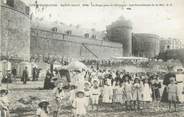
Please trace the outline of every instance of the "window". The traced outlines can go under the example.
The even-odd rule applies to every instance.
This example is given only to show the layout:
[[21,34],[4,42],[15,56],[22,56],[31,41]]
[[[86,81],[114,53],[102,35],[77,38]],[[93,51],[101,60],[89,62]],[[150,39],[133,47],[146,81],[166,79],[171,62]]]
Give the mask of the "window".
[[10,7],[14,7],[14,0],[8,0],[6,1],[7,5],[9,5]]
[[57,32],[57,27],[54,27],[51,29],[53,32]]
[[72,31],[71,30],[67,30],[66,33],[67,35],[71,35],[72,33]]

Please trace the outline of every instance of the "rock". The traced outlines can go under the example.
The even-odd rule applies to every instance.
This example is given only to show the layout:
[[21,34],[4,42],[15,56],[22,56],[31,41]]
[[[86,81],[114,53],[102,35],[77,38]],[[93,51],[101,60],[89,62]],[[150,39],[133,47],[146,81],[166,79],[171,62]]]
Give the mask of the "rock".
[[15,104],[14,103],[11,107],[11,110],[15,112],[26,112],[35,111],[38,106],[39,101],[40,103],[40,98],[33,96],[29,96],[27,97],[21,98],[16,101]]
[[21,98],[17,101],[23,104],[31,104],[33,102],[28,98]]
[[16,102],[11,109],[13,110],[11,111],[17,112],[21,112],[32,111],[34,109],[30,106],[32,105],[26,105],[19,102]]
[[39,100],[41,99],[35,96],[29,96],[30,100],[35,101]]
[[21,98],[17,101],[24,104],[32,104],[34,100],[35,101],[40,101],[40,98],[33,96],[27,96],[29,97]]

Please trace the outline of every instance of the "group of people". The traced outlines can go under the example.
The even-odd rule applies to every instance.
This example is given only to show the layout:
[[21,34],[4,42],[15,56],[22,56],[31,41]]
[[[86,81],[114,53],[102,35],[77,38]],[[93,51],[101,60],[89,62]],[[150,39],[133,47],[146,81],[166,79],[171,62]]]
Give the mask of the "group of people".
[[[24,84],[28,83],[26,82],[30,80],[29,77],[29,73],[28,68],[26,65],[22,73],[21,80],[23,83]],[[32,70],[32,81],[38,81],[39,75],[40,73],[40,69],[36,67],[33,67]]]
[[[138,110],[143,109],[142,105],[154,101],[157,105],[159,109],[159,103],[160,101],[169,103],[169,110],[172,111],[171,105],[173,104],[176,112],[176,102],[183,102],[183,79],[184,79],[182,70],[178,69],[177,73],[170,72],[165,74],[155,73],[129,73],[125,71],[105,69],[106,70],[98,69],[94,69],[88,70],[74,70],[70,71],[70,76],[64,75],[59,70],[54,73],[53,78],[50,75],[50,80],[53,80],[53,86],[57,86],[54,89],[56,102],[60,110],[62,103],[67,102],[66,100],[68,99],[68,104],[72,106],[72,111],[74,116],[78,116],[82,117],[85,116],[90,109],[94,110],[98,110],[99,105],[103,104],[107,105],[111,105],[115,104],[120,106],[125,106],[125,111]],[[160,91],[161,87],[165,87],[162,95]],[[60,83],[58,83],[58,79],[61,79]],[[56,114],[57,115],[59,110],[57,109]],[[180,77],[180,79],[175,77]],[[55,78],[57,79],[55,82]],[[65,99],[65,101],[62,100]],[[163,84],[162,82],[163,79]]]
[[[0,76],[1,77],[3,78],[0,78],[2,83],[11,83],[15,81],[16,83],[17,77],[17,70],[14,66],[12,69],[13,70],[6,70],[6,72]],[[23,84],[26,84],[28,80],[29,82],[29,79],[30,81],[28,68],[29,67],[25,66],[23,72],[22,70],[21,82],[22,80]],[[32,81],[38,81],[39,76],[40,72],[40,69],[36,67],[33,67],[32,70]]]
[[[91,69],[72,69],[74,70],[62,69],[59,70],[55,69],[52,74],[48,69],[46,76],[44,83],[44,89],[53,89],[53,97],[54,103],[50,103],[51,101],[47,100],[43,100],[38,104],[38,108],[35,114],[39,117],[49,117],[50,112],[48,107],[49,105],[54,108],[53,113],[55,117],[58,117],[59,113],[63,107],[68,106],[72,107],[71,109],[73,117],[85,117],[90,110],[97,111],[105,104],[105,110],[107,106],[114,106],[118,107],[118,110],[125,109],[125,111],[131,111],[133,110],[138,111],[144,109],[144,104],[149,104],[154,101],[154,102],[159,109],[159,102],[168,102],[169,110],[172,111],[172,105],[174,105],[174,111],[176,111],[177,105],[178,102],[183,103],[184,99],[183,93],[184,85],[183,69],[178,69],[177,72],[173,72],[170,67],[169,73],[142,72],[136,73],[129,73],[124,70],[104,69],[97,69],[91,66]],[[9,90],[4,89],[0,89],[0,108],[7,117],[9,116],[8,101],[7,95]],[[23,78],[28,78],[27,68],[26,66],[23,72]],[[26,83],[26,79],[23,79],[23,83],[27,84]],[[164,89],[163,93],[160,92],[162,87]]]

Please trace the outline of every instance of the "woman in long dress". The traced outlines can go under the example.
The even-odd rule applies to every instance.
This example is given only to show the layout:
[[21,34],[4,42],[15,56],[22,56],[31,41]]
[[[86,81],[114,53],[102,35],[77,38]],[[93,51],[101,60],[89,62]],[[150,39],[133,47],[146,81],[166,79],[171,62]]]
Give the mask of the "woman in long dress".
[[48,70],[46,74],[46,78],[44,80],[44,89],[50,89],[54,88],[54,84],[51,82],[52,76],[52,75],[49,70]]

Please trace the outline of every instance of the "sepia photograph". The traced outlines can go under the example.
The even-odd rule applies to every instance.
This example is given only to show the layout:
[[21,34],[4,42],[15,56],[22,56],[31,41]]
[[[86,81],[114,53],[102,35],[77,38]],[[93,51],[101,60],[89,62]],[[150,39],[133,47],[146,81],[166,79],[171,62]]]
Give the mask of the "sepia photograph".
[[0,117],[184,117],[184,13],[184,0],[0,0]]

